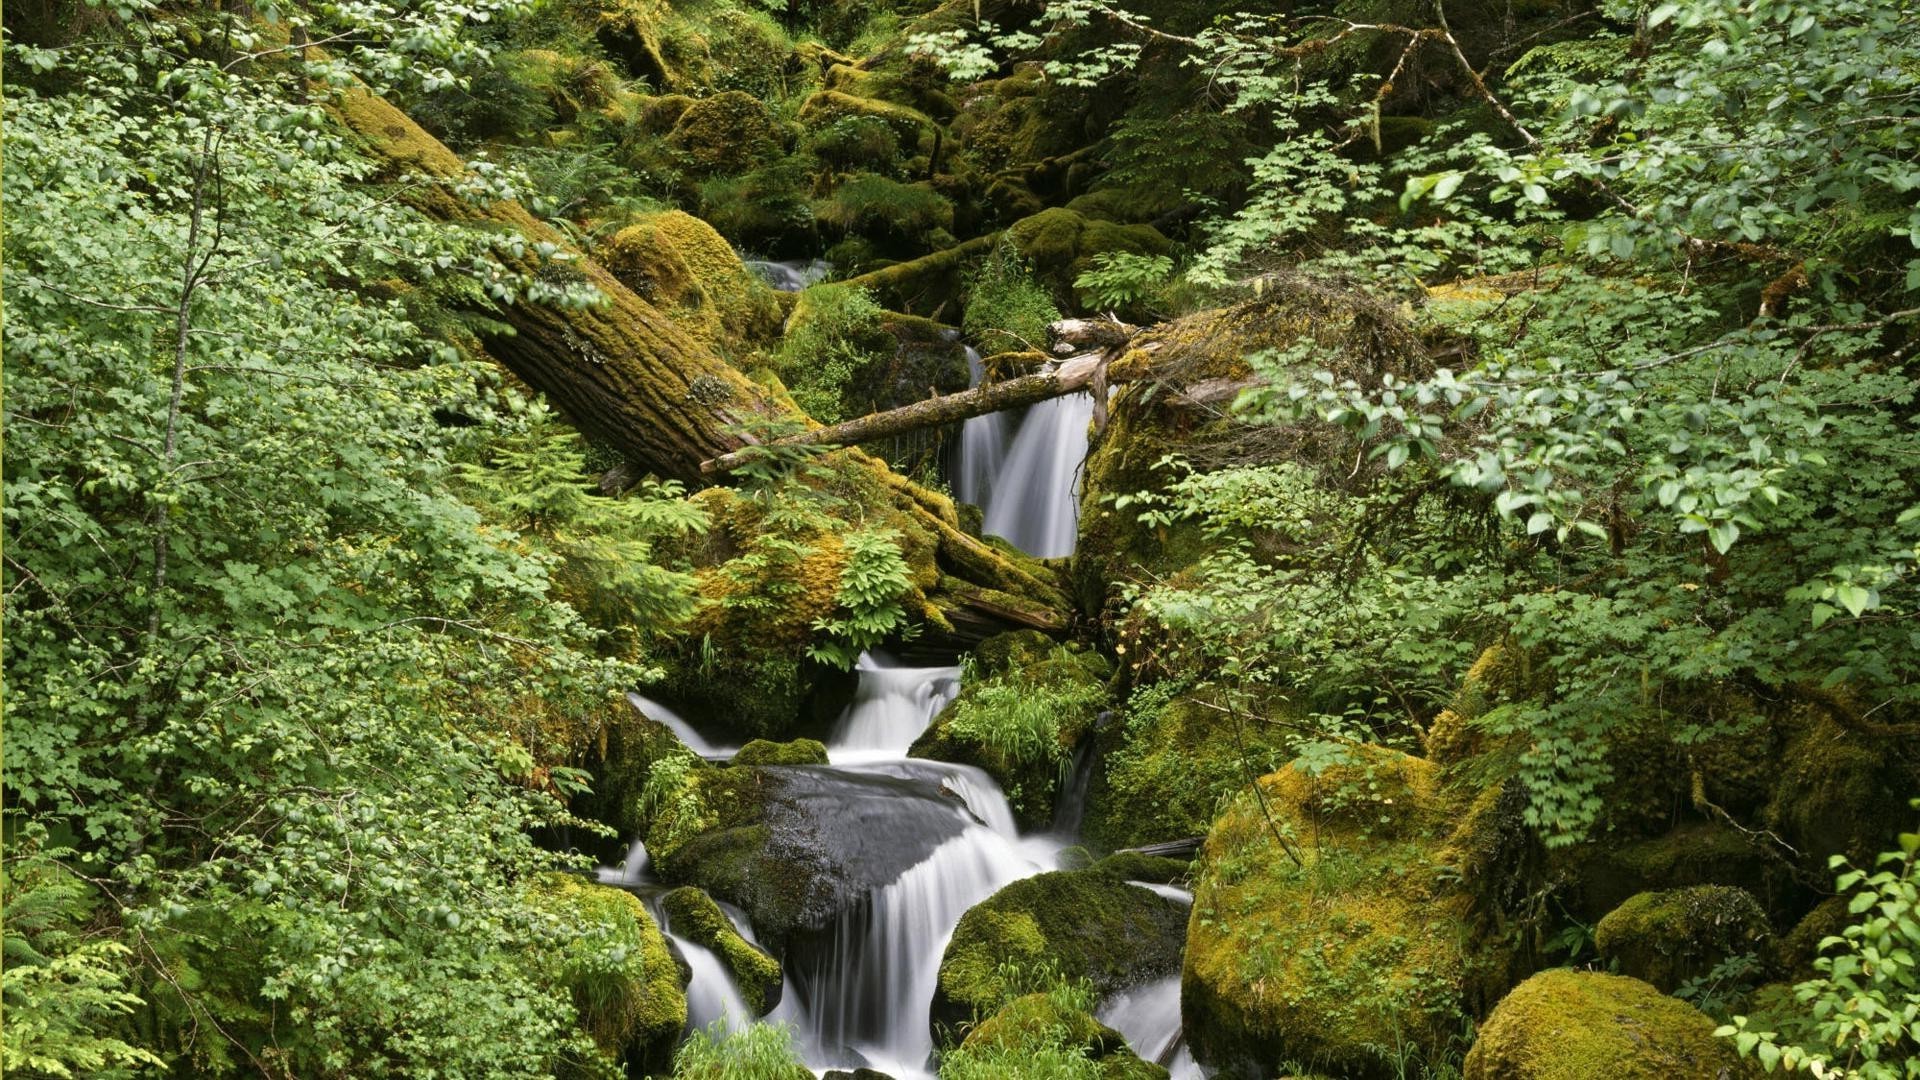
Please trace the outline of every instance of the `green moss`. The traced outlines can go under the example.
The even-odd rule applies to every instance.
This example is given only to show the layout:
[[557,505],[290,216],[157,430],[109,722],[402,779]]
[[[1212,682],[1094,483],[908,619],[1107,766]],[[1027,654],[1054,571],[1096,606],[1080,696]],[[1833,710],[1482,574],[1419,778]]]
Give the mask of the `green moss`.
[[991,638],[978,646],[960,693],[911,746],[910,755],[982,767],[1000,783],[1021,823],[1032,829],[1050,821],[1056,796],[1069,776],[1074,748],[1089,735],[1106,698],[1107,664],[1096,652],[1055,644],[1035,631]]
[[1033,1080],[1166,1080],[1167,1070],[1136,1058],[1120,1034],[1089,1015],[1071,993],[1032,993],[1012,1000],[974,1028],[958,1049],[943,1059],[942,1080],[994,1080],[1015,1075]]
[[663,899],[663,904],[676,932],[714,951],[732,975],[736,985],[756,1014],[764,1015],[778,1004],[782,990],[781,964],[769,954],[744,938],[726,915],[704,891],[694,887],[682,887],[669,892]]
[[1737,887],[1707,885],[1637,894],[1601,919],[1594,930],[1597,953],[1622,973],[1640,978],[1669,994],[1690,978],[1707,974],[1721,960],[1750,953],[1764,954],[1770,933],[1766,915],[1752,895]]
[[694,102],[681,113],[669,136],[670,143],[685,155],[695,172],[705,175],[744,172],[781,150],[781,133],[765,105],[751,95],[738,91],[727,91]]
[[950,202],[923,183],[904,183],[869,172],[856,174],[838,183],[829,195],[813,204],[816,219],[843,234],[853,234],[904,252],[916,252],[948,246],[953,242],[954,209]]
[[1071,210],[1055,207],[1023,219],[1008,227],[1008,236],[1022,256],[1029,261],[1037,278],[1049,287],[1057,298],[1068,300],[1076,297],[1074,283],[1081,274],[1092,268],[1095,255],[1118,252],[1142,255],[1169,255],[1173,245],[1159,231],[1148,225],[1124,224],[1090,218]]
[[744,745],[732,760],[735,765],[764,766],[823,765],[829,763],[825,746],[819,740],[802,738],[783,743],[778,743],[763,739],[755,739]]
[[1767,897],[1777,892],[1786,870],[1739,832],[1716,823],[1692,822],[1648,839],[1619,842],[1604,839],[1552,852],[1555,871],[1574,884],[1566,896],[1573,915],[1595,920],[1637,893],[1696,885],[1715,884],[1740,886],[1756,896]]
[[1003,241],[968,280],[962,324],[966,336],[986,352],[1044,347],[1048,341],[1048,327],[1061,316],[1048,291],[1035,280],[1029,267],[1008,242]]
[[1672,1080],[1679,1077],[1740,1077],[1749,1075],[1729,1041],[1714,1037],[1715,1021],[1686,1003],[1664,995],[1639,979],[1557,968],[1534,976],[1513,990],[1488,1017],[1465,1061],[1464,1080]]
[[1079,870],[1047,872],[1009,885],[968,911],[959,921],[940,963],[935,1018],[950,1025],[993,1012],[1006,1000],[1032,988],[1022,980],[1043,965],[1069,981],[1085,980],[1100,994],[1169,973],[1177,966],[1186,926],[1185,906],[1100,871]]
[[818,131],[851,117],[865,117],[879,120],[892,129],[903,148],[910,150],[918,146],[922,132],[933,128],[930,118],[917,110],[898,104],[831,90],[826,90],[810,95],[802,105],[798,115],[800,124],[810,131]]
[[1180,860],[1131,852],[1116,852],[1101,859],[1091,866],[1091,870],[1120,880],[1167,884],[1183,881],[1188,875],[1190,864]]
[[643,215],[594,248],[594,257],[634,292],[672,314],[677,324],[710,347],[739,353],[753,344],[769,341],[779,332],[782,316],[772,290],[746,268],[727,241],[706,222],[678,210]]
[[[1505,955],[1472,939],[1469,900],[1447,858],[1450,835],[1461,806],[1440,788],[1438,767],[1382,748],[1365,748],[1346,764],[1310,768],[1299,762],[1260,780],[1265,807],[1249,791],[1236,798],[1208,836],[1196,871],[1195,897],[1183,975],[1183,1011],[1191,1044],[1203,1064],[1272,1071],[1285,1061],[1304,1061],[1355,1077],[1393,1075],[1394,1061],[1406,1056],[1440,1058],[1491,982],[1504,978]],[[1274,838],[1275,825],[1290,838],[1291,857]]]
[[570,808],[579,815],[613,826],[622,836],[631,837],[643,833],[646,823],[640,812],[640,797],[653,764],[664,757],[686,752],[678,737],[664,725],[641,714],[623,698],[608,702],[596,752],[588,765],[593,775],[591,791],[575,798]]
[[1905,803],[1920,786],[1920,767],[1915,764],[1912,742],[1868,735],[1840,723],[1828,709],[1808,706],[1782,719],[1788,735],[1784,752],[1773,767],[1777,781],[1764,814],[1768,826],[1818,864],[1831,854],[1844,854],[1857,865],[1867,866],[1907,824]]
[[1822,952],[1821,943],[1831,937],[1838,937],[1854,920],[1849,908],[1850,897],[1843,894],[1825,898],[1796,923],[1792,930],[1779,939],[1779,947],[1775,955],[1777,967],[1792,983],[1815,977],[1813,962]]
[[573,875],[554,873],[535,880],[528,897],[533,907],[546,912],[558,920],[562,947],[542,957],[557,968],[557,979],[572,995],[584,1029],[603,1053],[616,1060],[630,1052],[642,1060],[663,1062],[686,1022],[686,1003],[678,971],[663,935],[635,896],[622,890],[599,885]]
[[[1217,816],[1223,799],[1246,786],[1248,774],[1268,771],[1288,756],[1272,725],[1235,722],[1233,715],[1203,696],[1180,695],[1173,685],[1151,691],[1137,691],[1128,704],[1125,724],[1102,738],[1109,744],[1091,793],[1085,830],[1086,840],[1097,848],[1110,849],[1167,841],[1204,834]],[[1290,716],[1290,706],[1277,701],[1270,707]]]

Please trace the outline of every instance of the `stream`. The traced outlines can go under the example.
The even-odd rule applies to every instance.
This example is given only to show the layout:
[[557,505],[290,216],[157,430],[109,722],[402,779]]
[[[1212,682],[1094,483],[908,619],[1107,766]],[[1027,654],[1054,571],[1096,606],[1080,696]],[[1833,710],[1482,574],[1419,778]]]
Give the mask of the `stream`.
[[[856,693],[827,740],[829,765],[777,767],[797,800],[817,805],[826,843],[848,862],[919,857],[901,872],[788,950],[781,1002],[765,1019],[792,1027],[797,1051],[814,1071],[865,1066],[904,1080],[933,1080],[936,1074],[929,1015],[940,961],[956,923],[967,910],[1011,882],[1058,867],[1061,853],[1076,841],[1094,761],[1089,747],[1075,754],[1073,780],[1063,789],[1049,830],[1022,836],[1000,785],[978,768],[909,757],[907,749],[960,690],[958,666],[910,667],[878,651],[860,657]],[[1071,555],[1077,530],[1077,491],[1094,400],[1081,393],[1032,406],[1018,419],[998,413],[966,420],[950,469],[958,498],[982,506],[986,529],[1043,558]],[[658,900],[668,889],[649,874],[645,848],[636,842],[622,866],[602,868],[600,880],[633,890],[647,905],[693,971],[688,993],[689,1028],[754,1022],[751,1011],[714,953],[676,932]],[[1097,1012],[1141,1057],[1168,1066],[1176,1080],[1202,1077],[1181,1039],[1178,975],[1111,994]],[[722,761],[739,748],[713,741],[668,708],[634,693],[633,705],[672,729],[694,753]],[[755,264],[776,287],[801,287],[811,265]],[[744,935],[753,936],[745,913],[722,905]],[[1188,903],[1191,897],[1171,886],[1141,885]],[[983,378],[980,356],[967,349],[973,383]]]

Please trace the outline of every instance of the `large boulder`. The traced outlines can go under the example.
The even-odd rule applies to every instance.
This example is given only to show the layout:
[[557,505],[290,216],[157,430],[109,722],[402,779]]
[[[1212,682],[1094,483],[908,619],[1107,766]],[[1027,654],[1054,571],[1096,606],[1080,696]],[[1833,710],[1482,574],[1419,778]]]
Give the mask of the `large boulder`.
[[1670,994],[1690,979],[1707,975],[1720,962],[1748,954],[1764,959],[1770,952],[1771,931],[1766,914],[1751,894],[1738,887],[1709,885],[1637,894],[1603,917],[1595,928],[1595,946],[1599,956],[1621,973],[1639,978]]
[[953,1027],[989,1013],[1027,987],[1022,981],[1043,970],[1066,980],[1084,980],[1100,995],[1172,973],[1178,966],[1187,924],[1187,906],[1128,881],[1105,867],[1050,872],[1012,883],[968,911],[957,924],[941,961],[933,1011],[935,1027]]
[[1351,751],[1344,761],[1295,761],[1236,798],[1210,832],[1198,861],[1181,996],[1188,1040],[1200,1062],[1240,1074],[1272,1075],[1286,1061],[1307,1061],[1336,1074],[1360,1078],[1393,1076],[1395,1053],[1442,1054],[1468,1019],[1507,983],[1507,957],[1473,932],[1474,899],[1467,884],[1496,845],[1479,835],[1500,820],[1498,798],[1491,796],[1468,805],[1442,788],[1435,764],[1376,746]]
[[1041,828],[1050,821],[1076,746],[1090,734],[1106,696],[1107,664],[1096,652],[1059,644],[1036,631],[1013,631],[984,640],[974,651],[971,673],[960,692],[910,748],[912,756],[976,766],[986,771],[1000,784],[1023,827]]
[[782,150],[783,133],[766,106],[758,99],[741,91],[731,90],[695,101],[682,112],[668,136],[669,143],[686,155],[694,171],[702,175],[742,173]]
[[677,324],[711,347],[731,353],[778,336],[782,318],[780,306],[771,289],[745,266],[728,242],[706,222],[680,210],[641,215],[594,248],[594,257],[637,294],[672,314]]
[[1662,994],[1650,984],[1629,977],[1556,968],[1537,974],[1516,987],[1489,1015],[1465,1061],[1464,1080],[1674,1080],[1681,1077],[1720,1080],[1748,1076],[1730,1041],[1715,1037],[1716,1022],[1685,1002]]

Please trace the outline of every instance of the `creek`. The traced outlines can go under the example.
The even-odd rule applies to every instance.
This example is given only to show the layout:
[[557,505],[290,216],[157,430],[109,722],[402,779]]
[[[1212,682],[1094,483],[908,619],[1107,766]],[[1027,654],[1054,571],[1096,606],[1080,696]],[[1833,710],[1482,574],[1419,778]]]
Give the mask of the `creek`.
[[[1079,749],[1047,831],[1022,835],[1001,787],[980,768],[908,757],[909,747],[960,690],[958,666],[907,666],[877,651],[859,659],[855,695],[827,737],[828,765],[771,767],[841,863],[871,870],[883,883],[833,915],[825,925],[788,943],[781,1003],[765,1019],[792,1027],[798,1052],[813,1070],[867,1066],[902,1080],[933,1080],[936,1065],[929,1020],[940,962],[958,920],[968,909],[1012,882],[1059,866],[1062,852],[1075,843],[1095,761],[1090,746]],[[998,413],[966,420],[949,470],[958,497],[982,507],[986,528],[1033,554],[1052,558],[1072,554],[1077,524],[1077,491],[1094,400],[1082,393],[1033,406],[1017,419]],[[646,903],[693,972],[688,994],[690,1028],[752,1022],[752,1013],[715,954],[678,933],[658,900],[667,889],[649,874],[644,846],[636,842],[622,867],[601,869],[601,880],[633,890]],[[1203,1076],[1181,1041],[1178,975],[1115,992],[1100,1004],[1099,1018],[1122,1033],[1140,1056],[1169,1066],[1176,1080]],[[723,760],[739,748],[713,740],[668,708],[634,693],[633,705],[672,729],[692,751]],[[802,265],[754,264],[779,287],[804,279]],[[723,907],[746,936],[753,932],[745,912]],[[983,378],[980,356],[967,349],[973,383]],[[1189,903],[1177,888],[1142,885]]]

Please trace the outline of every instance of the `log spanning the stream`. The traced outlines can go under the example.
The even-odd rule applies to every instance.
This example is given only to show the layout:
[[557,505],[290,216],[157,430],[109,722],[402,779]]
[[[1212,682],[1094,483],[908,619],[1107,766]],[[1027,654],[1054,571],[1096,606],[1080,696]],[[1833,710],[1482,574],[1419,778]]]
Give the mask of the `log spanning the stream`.
[[738,449],[703,462],[700,471],[707,476],[723,474],[743,466],[770,447],[815,446],[851,446],[916,430],[946,424],[1092,389],[1110,355],[1103,352],[1073,356],[1049,371],[1020,376],[957,393],[933,397],[898,408],[796,433],[761,445]]

